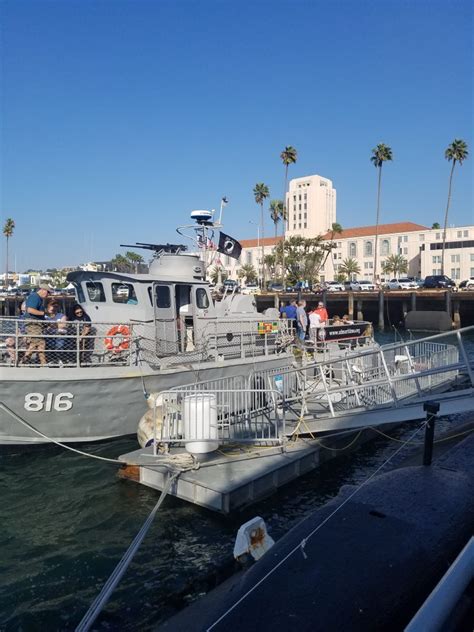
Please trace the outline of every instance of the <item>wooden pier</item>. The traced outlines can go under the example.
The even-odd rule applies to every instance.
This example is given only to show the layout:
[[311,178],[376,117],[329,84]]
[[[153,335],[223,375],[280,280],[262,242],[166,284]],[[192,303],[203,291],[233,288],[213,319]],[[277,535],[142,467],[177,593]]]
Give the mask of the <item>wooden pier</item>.
[[354,292],[350,291],[330,292],[304,292],[300,294],[292,293],[264,294],[256,295],[257,304],[259,311],[269,307],[279,307],[281,303],[295,299],[299,296],[307,302],[307,307],[311,309],[317,306],[318,301],[323,301],[328,309],[330,317],[337,315],[341,317],[347,313],[351,319],[372,321],[381,330],[400,325],[409,311],[444,311],[450,314],[455,329],[474,324],[474,291],[429,290],[420,289],[418,290],[396,290],[366,291]]

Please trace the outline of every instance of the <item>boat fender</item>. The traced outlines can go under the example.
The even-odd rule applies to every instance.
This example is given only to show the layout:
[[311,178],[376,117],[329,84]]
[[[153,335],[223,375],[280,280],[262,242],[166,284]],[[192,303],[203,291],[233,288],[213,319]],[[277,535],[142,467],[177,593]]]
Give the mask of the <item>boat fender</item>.
[[154,428],[156,422],[156,434],[157,438],[160,437],[163,420],[163,411],[162,406],[163,404],[162,395],[155,393],[151,393],[147,401],[149,408],[141,418],[138,425],[137,432],[137,437],[139,445],[143,448],[153,445],[155,433]]
[[130,345],[130,329],[125,325],[118,325],[114,326],[108,331],[104,340],[104,345],[106,349],[115,353],[119,353],[123,351],[128,350]]

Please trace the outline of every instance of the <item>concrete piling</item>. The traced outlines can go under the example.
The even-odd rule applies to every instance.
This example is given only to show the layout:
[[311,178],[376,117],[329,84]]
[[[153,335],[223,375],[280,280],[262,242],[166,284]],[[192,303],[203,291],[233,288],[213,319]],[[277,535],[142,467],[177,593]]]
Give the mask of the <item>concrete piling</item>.
[[382,290],[380,290],[379,293],[379,307],[378,322],[378,326],[380,330],[384,330],[385,326],[384,313],[384,294]]

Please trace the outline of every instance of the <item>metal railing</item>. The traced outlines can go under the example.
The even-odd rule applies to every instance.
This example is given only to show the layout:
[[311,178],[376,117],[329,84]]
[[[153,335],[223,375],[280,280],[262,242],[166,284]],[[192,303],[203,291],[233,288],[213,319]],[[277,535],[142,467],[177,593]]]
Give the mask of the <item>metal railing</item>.
[[[54,321],[13,318],[0,318],[0,366],[36,367],[41,366],[60,367],[64,366],[85,367],[98,365],[131,366],[144,362],[151,365],[158,363],[163,366],[172,366],[184,363],[249,358],[271,355],[279,352],[293,342],[292,325],[285,321],[270,319],[263,317],[258,320],[242,320],[223,318],[207,322],[198,344],[194,344],[194,332],[178,331],[178,338],[174,339],[175,329],[168,328],[166,323],[159,321],[139,321],[123,323],[112,322]],[[185,344],[182,336],[188,336]]]
[[216,389],[211,382],[182,388],[178,387],[161,393],[160,405],[154,408],[154,454],[156,455],[160,445],[172,444],[177,445],[196,446],[207,443],[215,444],[214,449],[221,445],[232,443],[272,446],[285,444],[285,410],[276,405],[279,394],[269,389],[245,389],[246,378],[238,376],[234,378],[228,378],[227,385],[234,388]]
[[338,358],[293,366],[288,363],[281,367],[255,371],[246,376],[242,375],[181,387],[179,392],[210,393],[219,392],[221,398],[230,397],[227,393],[252,392],[253,388],[265,394],[265,402],[271,402],[272,410],[292,408],[319,415],[329,415],[333,417],[352,411],[382,407],[399,407],[418,398],[426,397],[436,392],[445,391],[455,387],[462,374],[468,387],[474,388],[474,372],[464,343],[465,338],[474,334],[474,327],[469,327],[454,333],[439,334],[426,340],[421,340],[356,351]]

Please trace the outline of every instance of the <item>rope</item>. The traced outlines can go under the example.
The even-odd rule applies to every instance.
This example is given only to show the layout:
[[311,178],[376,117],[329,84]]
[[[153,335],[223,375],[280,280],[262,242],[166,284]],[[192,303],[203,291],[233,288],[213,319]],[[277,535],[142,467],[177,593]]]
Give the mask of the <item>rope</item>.
[[337,513],[366,485],[380,472],[382,468],[394,458],[416,434],[426,426],[425,420],[415,431],[405,443],[396,450],[364,481],[350,494],[316,527],[294,547],[252,587],[214,622],[207,628],[207,632],[215,628],[218,624],[263,583],[298,550],[303,550],[307,542]]
[[[472,428],[450,436],[435,440],[434,439],[434,444],[446,442],[458,437],[463,436],[472,432],[474,432],[474,428]],[[387,434],[380,430],[375,427],[368,427],[372,430],[386,438],[397,443],[404,443],[403,440],[397,439]],[[415,442],[409,442],[413,445],[424,445],[424,441],[417,441]]]
[[319,442],[318,440],[318,444],[323,448],[328,450],[337,452],[346,450],[347,449],[351,447],[358,440],[364,429],[362,429],[356,434],[355,438],[350,441],[347,445],[342,448],[335,448],[323,445],[320,440]]
[[77,449],[62,443],[48,436],[33,426],[13,411],[4,403],[0,401],[0,408],[14,419],[48,441],[73,452],[78,454],[99,460],[116,464],[120,464],[122,466],[127,464],[123,461],[90,454]]
[[149,529],[154,519],[154,518],[176,478],[182,473],[177,471],[174,475],[169,476],[158,501],[140,530],[121,559],[98,595],[76,628],[76,632],[87,632],[91,627],[106,604],[115,588],[126,571]]

